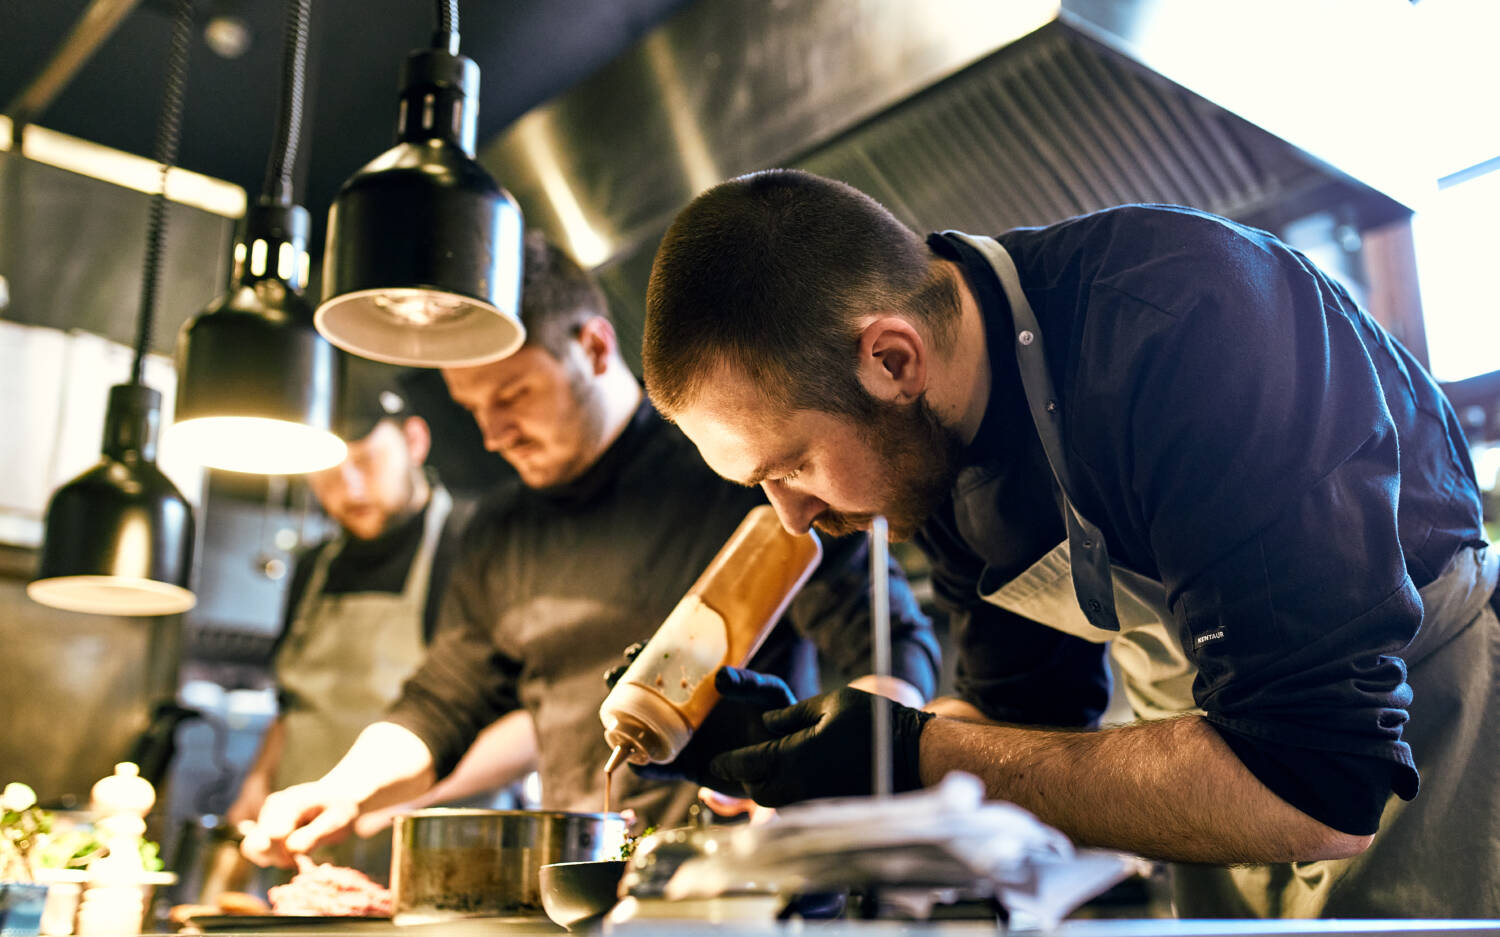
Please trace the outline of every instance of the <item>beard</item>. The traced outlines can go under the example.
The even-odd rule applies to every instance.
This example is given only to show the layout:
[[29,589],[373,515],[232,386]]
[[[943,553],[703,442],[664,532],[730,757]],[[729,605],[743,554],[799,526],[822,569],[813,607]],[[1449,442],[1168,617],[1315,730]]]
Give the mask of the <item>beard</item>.
[[562,443],[571,451],[544,484],[548,487],[571,482],[586,472],[598,458],[606,432],[606,405],[602,398],[604,391],[592,380],[592,376],[575,362],[567,359],[566,365],[569,396],[573,407],[573,424],[570,429],[571,438]]
[[[862,438],[873,451],[884,472],[884,480],[875,496],[887,520],[891,541],[907,541],[948,496],[955,480],[963,444],[957,433],[941,423],[923,394],[911,404],[895,404],[870,398],[868,414],[858,421]],[[876,514],[842,512],[829,509],[814,518],[813,525],[830,536],[839,537],[867,529]]]

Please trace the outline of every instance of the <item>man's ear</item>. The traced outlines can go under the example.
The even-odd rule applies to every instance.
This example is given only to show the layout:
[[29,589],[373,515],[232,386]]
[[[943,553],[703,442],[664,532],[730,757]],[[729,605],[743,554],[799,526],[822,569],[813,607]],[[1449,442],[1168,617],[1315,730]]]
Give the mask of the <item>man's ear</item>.
[[421,416],[409,416],[402,422],[402,432],[406,442],[411,462],[414,466],[424,465],[430,451],[431,443],[431,434],[429,424]]
[[928,350],[923,336],[909,320],[890,314],[868,320],[860,332],[857,370],[861,384],[874,398],[893,403],[909,403],[926,391],[928,376]]
[[617,349],[617,337],[612,323],[602,316],[594,316],[583,323],[579,328],[577,339],[594,375],[602,375],[607,368],[609,360],[613,357]]

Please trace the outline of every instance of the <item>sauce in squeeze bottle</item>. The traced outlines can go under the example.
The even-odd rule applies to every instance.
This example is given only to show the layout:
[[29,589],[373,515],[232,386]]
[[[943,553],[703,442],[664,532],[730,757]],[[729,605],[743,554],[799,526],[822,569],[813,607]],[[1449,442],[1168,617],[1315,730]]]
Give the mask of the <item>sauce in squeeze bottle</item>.
[[670,762],[677,756],[720,698],[712,677],[720,666],[744,667],[821,559],[822,548],[815,534],[792,535],[783,528],[773,509],[765,504],[752,509],[618,681],[601,706],[600,715],[612,753],[604,771],[608,777],[625,759],[637,764]]

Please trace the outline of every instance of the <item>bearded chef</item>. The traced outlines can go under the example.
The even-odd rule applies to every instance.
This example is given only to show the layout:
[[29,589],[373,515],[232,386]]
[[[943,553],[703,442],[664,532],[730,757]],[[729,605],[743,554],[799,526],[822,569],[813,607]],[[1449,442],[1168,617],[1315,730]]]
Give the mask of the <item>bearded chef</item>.
[[[272,664],[281,707],[226,818],[233,826],[256,817],[268,792],[322,776],[365,726],[398,697],[403,682],[423,661],[468,505],[459,505],[424,467],[431,441],[427,423],[408,411],[404,397],[393,389],[384,389],[358,397],[341,417],[349,454],[340,465],[307,476],[308,485],[327,515],[340,526],[337,534],[306,551],[298,560],[291,579]],[[332,845],[317,857],[383,877],[389,865],[389,836]]]

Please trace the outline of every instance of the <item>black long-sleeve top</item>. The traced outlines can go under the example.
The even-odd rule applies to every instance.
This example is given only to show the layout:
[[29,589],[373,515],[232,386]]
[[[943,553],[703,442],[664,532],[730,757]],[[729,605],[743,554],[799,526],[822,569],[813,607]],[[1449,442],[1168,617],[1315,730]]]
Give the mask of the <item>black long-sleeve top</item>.
[[[432,752],[439,777],[449,772],[483,726],[508,711],[525,706],[537,723],[544,804],[550,808],[596,811],[603,807],[602,768],[608,755],[597,710],[608,692],[602,677],[630,643],[649,639],[751,508],[764,502],[761,492],[730,484],[713,474],[684,435],[643,402],[622,434],[581,478],[556,488],[513,490],[478,509],[465,537],[428,658],[387,717],[418,735]],[[800,699],[820,690],[818,659],[842,681],[871,672],[868,614],[868,557],[862,537],[825,542],[825,558],[750,665],[784,677]],[[893,673],[930,695],[934,688],[939,648],[899,568],[892,566]],[[617,801],[657,824],[680,823],[697,790],[691,785],[644,781],[624,771],[616,775]]]
[[[1421,366],[1310,261],[1272,236],[1200,212],[1169,206],[1127,206],[997,236],[1014,260],[1046,341],[1074,504],[1101,528],[1112,561],[1165,584],[1179,642],[1197,669],[1193,699],[1247,767],[1284,800],[1335,828],[1356,834],[1374,833],[1388,793],[1414,797],[1419,780],[1402,730],[1411,696],[1401,652],[1422,625],[1419,588],[1435,579],[1459,549],[1483,543],[1477,487],[1462,432],[1452,408]],[[932,235],[933,250],[959,263],[983,310],[993,382],[990,402],[947,505],[922,528],[918,540],[933,558],[935,592],[952,611],[958,692],[994,719],[1029,724],[1082,727],[1098,720],[1109,695],[1103,648],[983,602],[979,595],[1013,579],[1066,537],[1057,491],[1019,383],[1009,305],[984,257],[954,236]]]

